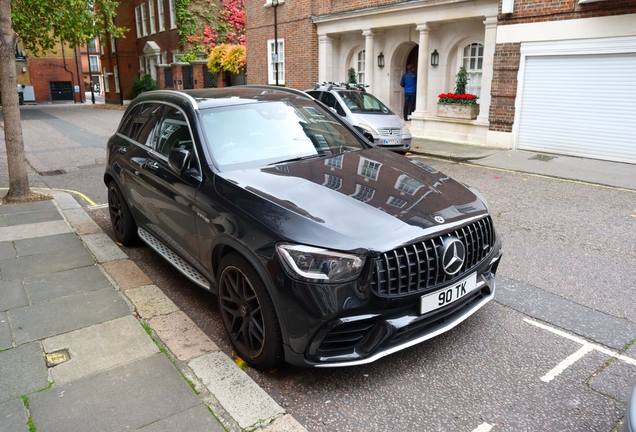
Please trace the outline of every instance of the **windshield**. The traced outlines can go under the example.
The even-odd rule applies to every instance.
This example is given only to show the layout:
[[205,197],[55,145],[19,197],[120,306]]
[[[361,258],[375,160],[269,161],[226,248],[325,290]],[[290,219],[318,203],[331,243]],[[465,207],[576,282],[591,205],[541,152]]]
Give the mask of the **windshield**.
[[349,109],[353,112],[393,114],[382,102],[372,95],[368,93],[357,92],[353,91],[339,91],[338,93]]
[[263,102],[206,109],[201,111],[204,128],[212,155],[218,167],[223,170],[254,168],[294,160],[332,155],[365,148],[360,139],[321,108],[314,101],[286,100],[285,101]]

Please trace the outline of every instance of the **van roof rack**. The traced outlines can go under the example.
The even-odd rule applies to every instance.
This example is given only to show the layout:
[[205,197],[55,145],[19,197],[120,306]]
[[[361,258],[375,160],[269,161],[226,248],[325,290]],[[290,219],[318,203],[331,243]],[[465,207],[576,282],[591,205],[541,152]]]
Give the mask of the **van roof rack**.
[[366,93],[366,87],[369,87],[369,85],[361,84],[354,84],[343,82],[321,82],[323,83],[316,82],[314,89],[315,91],[321,87],[327,87],[328,92],[334,88],[344,89],[351,90],[358,90]]

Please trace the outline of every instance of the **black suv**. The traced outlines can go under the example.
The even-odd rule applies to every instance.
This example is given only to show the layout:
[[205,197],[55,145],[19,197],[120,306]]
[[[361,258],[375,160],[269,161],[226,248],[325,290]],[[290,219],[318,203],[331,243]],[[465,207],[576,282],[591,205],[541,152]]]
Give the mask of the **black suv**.
[[108,141],[104,182],[108,186],[109,208],[115,235],[122,244],[132,244],[139,237],[195,283],[217,295],[221,319],[238,354],[256,368],[270,368],[283,361],[306,366],[341,366],[367,363],[430,338],[456,326],[494,297],[495,275],[502,249],[482,196],[427,165],[383,149],[371,147],[364,137],[330,110],[302,92],[260,85],[187,91],[158,91],[143,93],[130,104],[115,135]]

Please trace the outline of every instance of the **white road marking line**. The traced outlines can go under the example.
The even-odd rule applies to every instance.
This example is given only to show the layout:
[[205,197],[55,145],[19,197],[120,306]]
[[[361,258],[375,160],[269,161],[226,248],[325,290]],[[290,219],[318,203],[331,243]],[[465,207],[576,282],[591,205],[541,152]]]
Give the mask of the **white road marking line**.
[[566,368],[572,365],[591,351],[595,348],[590,344],[585,344],[575,353],[571,355],[564,360],[540,379],[545,382],[549,382],[557,376],[561,374]]
[[548,382],[561,373],[569,366],[570,366],[589,352],[595,350],[615,358],[631,365],[636,366],[636,360],[632,358],[619,354],[615,351],[606,348],[596,344],[590,343],[583,339],[570,334],[563,331],[535,321],[525,318],[523,319],[527,323],[583,345],[581,349],[564,360],[547,374],[540,379],[543,381]]
[[473,432],[489,432],[493,427],[493,426],[487,423],[482,423],[482,424],[472,431]]

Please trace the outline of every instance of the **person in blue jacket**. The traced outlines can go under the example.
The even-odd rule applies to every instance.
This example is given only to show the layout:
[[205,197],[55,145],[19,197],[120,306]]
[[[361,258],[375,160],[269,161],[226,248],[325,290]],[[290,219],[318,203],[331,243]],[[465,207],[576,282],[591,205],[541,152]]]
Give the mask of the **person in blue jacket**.
[[402,76],[400,84],[404,89],[404,108],[403,117],[404,121],[408,121],[411,119],[409,117],[415,108],[416,93],[417,81],[417,76],[412,65],[408,64],[407,67],[407,72]]

